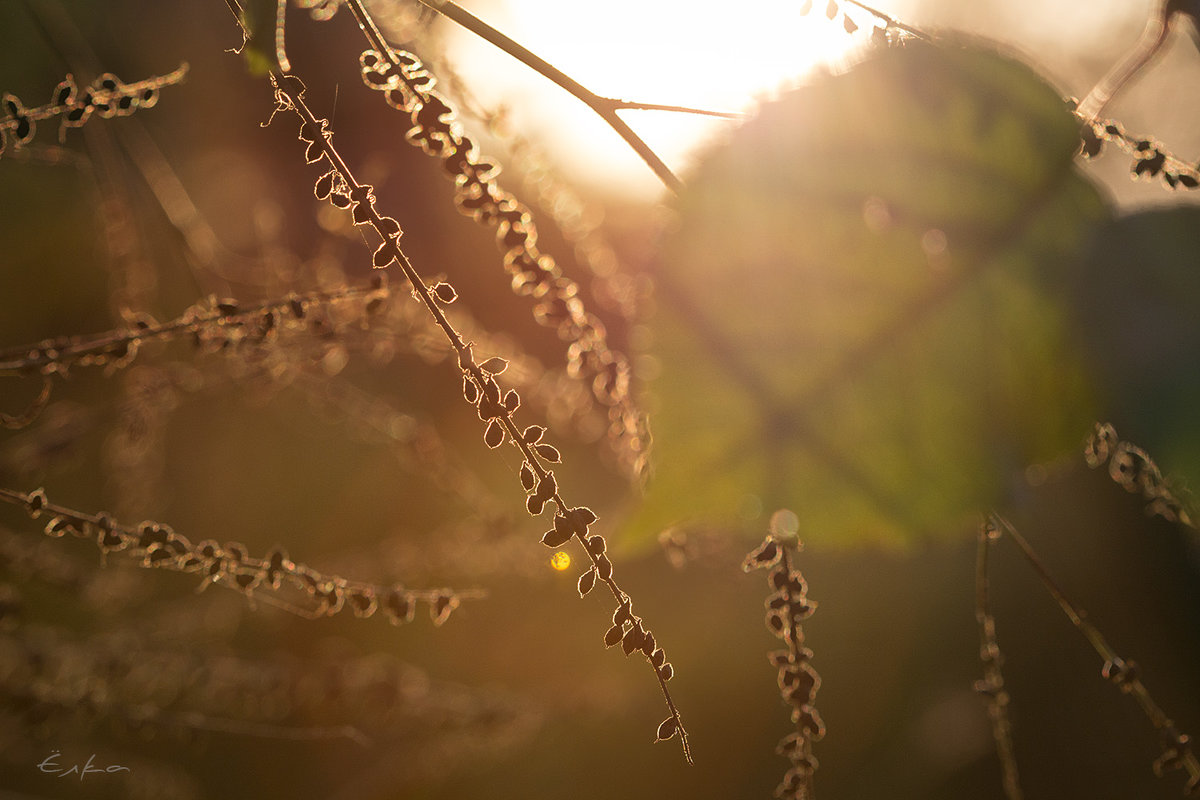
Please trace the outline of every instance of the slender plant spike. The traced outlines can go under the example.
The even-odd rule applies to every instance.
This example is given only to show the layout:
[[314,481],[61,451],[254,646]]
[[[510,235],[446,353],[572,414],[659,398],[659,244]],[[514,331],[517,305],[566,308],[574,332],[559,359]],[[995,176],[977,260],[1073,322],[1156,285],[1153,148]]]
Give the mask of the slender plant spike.
[[585,308],[576,283],[564,276],[552,256],[542,253],[537,244],[538,232],[531,210],[497,184],[498,165],[480,159],[473,140],[465,135],[454,108],[435,90],[436,78],[415,54],[390,47],[360,0],[348,0],[348,4],[370,48],[360,55],[360,69],[365,86],[383,93],[388,105],[408,115],[412,123],[404,139],[440,161],[456,186],[455,202],[459,211],[494,231],[515,293],[535,299],[534,316],[539,324],[554,329],[567,344],[568,373],[584,381],[598,403],[609,411],[609,437],[629,474],[641,477],[647,471],[649,435],[645,418],[636,405],[631,388],[632,370],[627,355],[610,347],[603,322]]
[[[334,615],[347,608],[358,617],[367,619],[382,609],[391,622],[397,625],[411,621],[418,605],[425,604],[435,625],[443,624],[464,599],[476,599],[483,595],[477,590],[459,592],[449,589],[409,589],[402,585],[384,586],[324,574],[309,566],[291,560],[284,549],[276,546],[265,558],[251,557],[245,545],[233,541],[222,545],[210,539],[195,544],[166,525],[147,520],[135,527],[122,525],[106,513],[88,514],[50,502],[41,488],[26,494],[0,487],[0,501],[22,506],[33,520],[49,515],[44,531],[48,537],[59,538],[69,533],[78,538],[94,538],[103,556],[116,551],[140,560],[141,567],[164,569],[203,576],[198,591],[214,584],[240,591],[252,601],[258,600],[310,619]],[[312,608],[302,608],[277,594],[286,584],[300,591],[310,603]]]
[[383,268],[395,263],[410,283],[414,296],[427,310],[456,353],[463,378],[463,394],[485,424],[484,441],[489,449],[499,448],[507,439],[524,458],[519,477],[527,494],[527,511],[536,518],[552,502],[556,509],[552,529],[542,537],[543,544],[556,549],[574,538],[592,563],[578,580],[579,595],[586,596],[599,582],[605,584],[618,604],[604,644],[611,647],[620,642],[627,656],[639,650],[654,670],[670,714],[659,727],[659,740],[678,736],[688,763],[693,762],[686,731],[667,686],[675,670],[640,617],[632,612],[632,600],[616,583],[603,536],[590,534],[589,528],[598,518],[588,507],[570,507],[562,497],[555,477],[546,465],[560,462],[559,450],[542,440],[547,429],[536,424],[520,429],[513,418],[521,399],[515,390],[502,391],[496,379],[507,367],[507,361],[494,357],[477,362],[471,344],[463,339],[449,320],[443,307],[456,301],[459,293],[445,281],[431,286],[421,277],[399,246],[401,228],[394,218],[381,215],[375,208],[374,188],[357,180],[333,144],[328,120],[316,118],[303,99],[304,85],[298,77],[272,74],[277,112],[292,111],[301,121],[299,140],[306,145],[305,159],[310,165],[324,161],[328,169],[315,182],[315,195],[341,208],[351,208],[355,225],[372,227],[381,241],[371,258],[375,268]]
[[1131,695],[1145,714],[1158,735],[1162,749],[1152,766],[1155,774],[1162,777],[1168,770],[1181,769],[1187,776],[1183,792],[1186,797],[1200,797],[1200,763],[1191,747],[1189,737],[1177,729],[1172,721],[1154,700],[1141,679],[1141,670],[1136,662],[1119,656],[1095,626],[1088,621],[1086,612],[1069,599],[1029,543],[1007,519],[993,512],[988,523],[995,535],[1009,537],[1063,612],[1102,660],[1101,675],[1122,692]]
[[818,605],[807,597],[807,582],[791,562],[803,546],[797,535],[798,519],[792,511],[780,510],[772,515],[768,536],[760,546],[748,554],[743,563],[743,570],[769,569],[768,586],[772,593],[765,602],[767,628],[787,645],[787,649],[768,653],[769,662],[778,669],[778,685],[784,702],[792,707],[791,719],[797,730],[780,741],[776,751],[790,760],[791,766],[774,795],[783,800],[810,800],[814,797],[813,780],[818,763],[812,753],[812,744],[825,736],[825,726],[813,703],[822,680],[811,664],[812,651],[804,646],[805,638],[802,624],[815,610]]
[[1001,533],[990,519],[982,524],[979,532],[976,567],[976,618],[979,626],[980,642],[980,655],[985,676],[975,684],[975,690],[986,699],[995,744],[1002,771],[1002,783],[1007,800],[1023,800],[1012,740],[1012,728],[1008,713],[1010,697],[1005,688],[1002,671],[1003,655],[998,643],[994,618],[991,612],[988,564],[991,546]]
[[27,109],[16,96],[5,92],[0,100],[0,105],[5,115],[0,121],[0,156],[5,152],[8,138],[12,138],[14,149],[21,149],[32,142],[36,134],[38,122],[60,117],[59,130],[59,142],[64,142],[67,129],[84,126],[93,114],[105,119],[128,116],[141,108],[151,108],[156,105],[162,88],[180,83],[187,75],[188,67],[186,63],[170,73],[126,85],[112,73],[105,73],[81,90],[73,76],[68,74],[53,90],[50,102],[42,106]]
[[354,301],[362,303],[366,315],[380,307],[390,294],[383,275],[376,273],[366,285],[298,294],[244,308],[235,300],[211,298],[194,305],[172,320],[160,323],[145,315],[132,315],[127,326],[94,335],[63,337],[0,350],[0,376],[42,375],[42,391],[31,406],[20,415],[3,414],[3,425],[10,428],[23,427],[32,422],[48,402],[52,378],[65,378],[73,368],[102,366],[110,373],[128,366],[144,343],[190,337],[200,349],[228,350],[242,343],[262,343],[272,341],[281,329],[321,328],[317,320],[306,320],[313,306]]

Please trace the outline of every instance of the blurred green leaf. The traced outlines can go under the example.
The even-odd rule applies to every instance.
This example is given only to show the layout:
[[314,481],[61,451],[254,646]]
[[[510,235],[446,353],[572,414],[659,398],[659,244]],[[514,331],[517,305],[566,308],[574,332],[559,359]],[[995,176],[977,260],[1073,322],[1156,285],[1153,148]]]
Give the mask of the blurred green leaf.
[[669,242],[657,277],[657,314],[652,321],[662,377],[653,385],[656,474],[632,530],[644,539],[676,521],[696,518],[762,526],[754,515],[785,505],[800,513],[805,540],[897,542],[954,531],[1006,497],[1027,466],[1075,447],[1087,433],[1095,414],[1083,360],[1072,342],[1066,305],[1059,294],[1094,225],[1109,214],[1096,191],[1073,167],[1079,128],[1057,93],[1023,64],[977,47],[912,45],[877,55],[843,75],[821,78],[767,106],[708,155],[680,199],[680,226]]

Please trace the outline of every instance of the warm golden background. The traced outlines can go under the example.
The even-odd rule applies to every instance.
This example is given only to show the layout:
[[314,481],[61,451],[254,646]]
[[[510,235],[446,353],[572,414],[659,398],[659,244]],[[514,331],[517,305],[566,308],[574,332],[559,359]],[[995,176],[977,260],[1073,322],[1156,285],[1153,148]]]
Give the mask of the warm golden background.
[[[325,571],[385,583],[487,590],[437,629],[423,616],[398,629],[379,618],[305,621],[215,586],[197,595],[194,576],[132,568],[117,556],[102,568],[92,546],[72,539],[45,539],[23,514],[0,508],[0,580],[21,598],[19,613],[6,613],[0,635],[0,797],[600,798],[752,798],[770,796],[786,762],[772,751],[790,726],[765,654],[775,643],[762,623],[762,575],[743,575],[741,560],[778,504],[795,508],[805,525],[801,567],[821,608],[806,627],[823,682],[817,704],[830,728],[817,747],[817,794],[826,799],[1003,797],[984,706],[972,683],[981,675],[974,617],[974,519],[953,497],[985,497],[1009,513],[1118,650],[1144,665],[1145,683],[1185,732],[1200,732],[1200,548],[1194,531],[1146,517],[1138,499],[1083,465],[1082,443],[1097,416],[1149,450],[1184,489],[1199,478],[1195,261],[1199,196],[1129,179],[1130,159],[1113,148],[1068,178],[1062,236],[1045,231],[1026,268],[1050,311],[997,311],[1003,326],[1035,334],[1050,329],[1072,360],[1038,351],[1037,369],[1023,370],[1035,389],[1043,376],[1084,375],[1078,397],[1052,413],[1025,408],[1013,424],[1046,435],[1028,449],[973,451],[965,488],[948,500],[935,484],[920,487],[932,498],[892,527],[829,488],[838,482],[806,472],[769,488],[737,450],[702,483],[683,469],[761,410],[740,395],[729,418],[687,349],[689,319],[670,291],[681,283],[727,317],[720,328],[748,364],[784,384],[807,363],[787,347],[771,352],[746,319],[806,345],[811,317],[753,316],[786,303],[796,256],[812,241],[796,221],[797,208],[826,209],[805,158],[743,174],[704,173],[702,153],[755,153],[734,123],[630,113],[626,119],[709,199],[673,199],[608,129],[562,91],[410,2],[372,3],[397,45],[453,71],[441,76],[485,152],[505,165],[502,182],[535,209],[545,249],[581,289],[637,366],[636,386],[664,435],[654,478],[643,492],[614,468],[575,387],[557,382],[565,350],[510,293],[491,234],[459,215],[437,163],[404,143],[400,117],[364,88],[357,73],[361,39],[348,12],[323,23],[289,12],[288,52],[317,113],[331,118],[338,146],[405,229],[404,248],[422,274],[446,274],[495,344],[524,354],[530,376],[524,424],[549,420],[570,502],[591,505],[616,552],[618,574],[678,668],[673,685],[698,763],[686,767],[674,743],[650,745],[664,711],[650,670],[601,645],[611,609],[597,592],[580,602],[573,588],[578,566],[556,573],[538,540],[547,523],[524,514],[514,451],[488,452],[481,426],[459,396],[459,373],[427,334],[319,342],[269,380],[236,357],[194,354],[186,345],[150,346],[123,372],[77,369],[31,428],[0,435],[0,487],[44,488],[52,500],[89,512],[106,508],[130,524],[155,519],[193,540],[241,541],[260,556],[274,545]],[[60,145],[47,122],[27,153],[0,156],[0,348],[122,325],[122,306],[163,320],[209,294],[248,302],[366,279],[370,253],[352,227],[314,199],[293,117],[279,116],[266,82],[230,51],[241,39],[224,3],[50,2],[0,4],[0,90],[39,105],[67,71],[85,81],[106,70],[128,81],[191,66],[185,83],[127,120],[93,120]],[[820,84],[860,59],[870,17],[849,8],[857,35],[790,0],[737,3],[481,1],[467,7],[602,95],[750,112],[788,87]],[[1180,776],[1153,777],[1156,744],[1145,718],[1099,677],[1099,664],[1013,549],[999,546],[993,582],[1019,761],[1028,797],[1178,797]],[[1152,3],[950,0],[879,2],[880,10],[927,30],[984,36],[1040,75],[1039,97],[1083,96],[1139,36]],[[1188,160],[1200,156],[1200,52],[1179,30],[1165,54],[1105,111]],[[117,714],[93,715],[31,702],[30,652],[123,652],[136,668],[120,677],[130,694]],[[870,128],[833,117],[807,128],[760,127],[756,135],[829,161],[814,145]],[[61,780],[37,772],[49,752],[130,767],[130,773]],[[689,268],[714,273],[753,250],[779,271],[690,284]],[[710,198],[736,195],[744,226],[758,219],[766,232],[752,249],[743,227],[721,231]],[[254,682],[280,678],[296,692],[291,712],[264,704]],[[0,409],[15,414],[37,386],[13,377],[0,378]],[[925,459],[1010,430],[945,430],[948,450],[925,448]],[[671,521],[687,522],[688,558],[658,545],[658,534]],[[356,725],[371,741],[295,740],[329,726]],[[858,295],[825,286],[850,319]],[[896,374],[919,387],[927,374],[898,360]],[[186,687],[222,684],[243,688],[206,697]],[[170,187],[175,221],[149,186]],[[917,147],[896,129],[899,162]],[[738,439],[753,457],[774,440]],[[1044,286],[1037,265],[1063,266]]]

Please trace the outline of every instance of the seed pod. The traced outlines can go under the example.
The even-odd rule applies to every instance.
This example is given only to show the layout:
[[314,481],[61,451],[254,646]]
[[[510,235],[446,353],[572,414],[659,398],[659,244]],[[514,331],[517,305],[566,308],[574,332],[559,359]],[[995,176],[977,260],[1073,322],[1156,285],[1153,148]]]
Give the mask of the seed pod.
[[604,642],[606,647],[612,647],[622,640],[623,634],[622,626],[619,624],[615,624],[605,633]]
[[588,569],[578,580],[577,589],[581,598],[585,596],[591,591],[595,584],[596,580],[596,572],[594,567]]
[[508,361],[499,357],[493,357],[488,359],[478,366],[481,370],[493,376],[501,374],[508,368]]
[[391,264],[395,257],[394,252],[394,244],[389,240],[385,240],[375,251],[372,259],[374,268],[383,268]]
[[505,436],[505,431],[503,425],[496,419],[492,419],[489,423],[485,431],[485,444],[492,449],[498,448],[503,443]]
[[657,730],[655,741],[665,741],[671,739],[675,734],[679,723],[675,717],[669,717],[660,724]]
[[322,200],[327,199],[332,190],[333,185],[334,171],[329,171],[318,178],[315,184],[314,191],[316,198]]
[[560,463],[561,459],[560,452],[554,446],[547,444],[537,444],[534,451],[543,458],[552,463]]
[[573,533],[566,518],[561,513],[555,515],[554,522],[554,529],[546,532],[541,540],[544,545],[553,548],[559,547],[564,544],[572,537]]
[[535,476],[532,470],[529,466],[527,462],[522,464],[520,471],[520,477],[523,488],[528,492],[533,490],[536,480]]

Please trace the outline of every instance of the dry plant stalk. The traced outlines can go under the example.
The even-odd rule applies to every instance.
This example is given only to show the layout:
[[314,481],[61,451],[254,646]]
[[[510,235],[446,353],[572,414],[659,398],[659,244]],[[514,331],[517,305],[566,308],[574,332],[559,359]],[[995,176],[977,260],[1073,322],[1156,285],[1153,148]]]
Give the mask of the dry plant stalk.
[[[298,139],[306,145],[305,159],[308,164],[324,162],[329,169],[316,179],[314,191],[318,199],[326,199],[339,208],[351,208],[355,225],[371,227],[381,240],[372,257],[374,268],[383,268],[395,263],[407,278],[415,298],[423,305],[456,353],[463,378],[463,396],[486,424],[483,439],[489,449],[499,448],[507,439],[521,454],[523,461],[520,471],[522,485],[527,494],[526,508],[532,516],[539,516],[551,502],[556,509],[552,529],[543,535],[542,543],[556,549],[574,538],[592,563],[577,581],[581,598],[602,582],[618,602],[611,627],[605,636],[606,647],[621,643],[626,656],[640,650],[654,671],[670,714],[659,726],[657,740],[679,737],[686,760],[692,761],[687,733],[667,686],[675,671],[642,619],[632,612],[632,599],[616,584],[604,537],[588,532],[597,517],[587,506],[571,507],[561,496],[555,475],[546,465],[560,462],[558,448],[542,441],[547,429],[536,424],[520,429],[513,418],[522,401],[515,390],[502,391],[496,379],[507,367],[507,362],[495,356],[478,363],[471,343],[464,340],[449,320],[443,307],[456,301],[459,293],[448,283],[427,284],[399,247],[400,225],[394,218],[381,215],[375,208],[374,188],[357,180],[334,145],[328,120],[316,118],[303,99],[305,86],[296,75],[271,75],[275,89],[276,113],[293,112],[301,121]],[[444,135],[450,123],[438,117],[427,122],[431,135]]]
[[[473,140],[465,134],[455,110],[435,88],[438,79],[414,53],[390,47],[360,0],[348,0],[348,4],[369,46],[359,57],[361,76],[367,88],[383,93],[388,106],[409,115],[411,123],[404,140],[441,161],[447,174],[454,180],[456,208],[483,226],[494,229],[506,272],[510,275],[514,293],[535,299],[534,316],[539,324],[554,329],[562,340],[568,342],[567,373],[586,382],[597,402],[609,411],[609,438],[629,475],[643,476],[647,468],[648,429],[644,416],[635,404],[630,385],[632,371],[627,355],[610,347],[603,322],[585,308],[576,283],[563,275],[552,256],[541,252],[537,244],[538,231],[530,209],[497,184],[498,164],[480,158]],[[328,20],[328,9],[314,8],[313,15]]]
[[[107,513],[87,514],[50,502],[42,488],[25,494],[0,487],[0,501],[22,506],[33,520],[49,515],[44,531],[48,537],[59,538],[69,533],[78,538],[94,538],[103,557],[115,551],[140,560],[141,567],[165,569],[204,576],[197,591],[214,584],[237,590],[253,602],[257,600],[310,619],[332,616],[348,607],[359,618],[370,617],[381,608],[393,625],[411,621],[418,605],[424,602],[435,625],[442,625],[463,600],[482,596],[478,591],[457,592],[451,589],[409,589],[402,585],[384,586],[327,574],[291,559],[282,547],[277,546],[264,558],[251,557],[242,543],[205,540],[194,544],[186,537],[161,523],[146,520],[135,527],[120,524]],[[285,585],[299,591],[313,607],[304,609],[280,594]]]
[[14,149],[19,149],[31,143],[36,134],[37,122],[60,117],[59,140],[64,142],[67,129],[84,126],[93,114],[105,119],[128,116],[141,108],[151,108],[158,102],[160,90],[165,86],[176,85],[187,76],[188,64],[183,64],[173,72],[129,84],[124,83],[112,73],[102,74],[81,91],[73,76],[69,74],[54,88],[49,104],[27,109],[16,96],[5,92],[0,103],[6,116],[0,120],[0,156],[4,153],[9,135],[13,138]]
[[[993,512],[986,523],[980,537],[980,565],[977,575],[977,615],[983,628],[985,619],[991,623],[983,633],[985,677],[981,685],[989,699],[998,752],[1005,770],[1005,787],[1010,800],[1020,798],[1007,721],[1004,709],[1007,700],[999,674],[1000,651],[987,605],[986,551],[994,541],[1006,536],[1013,542],[1064,613],[1102,660],[1101,675],[1122,692],[1133,697],[1159,735],[1161,753],[1152,765],[1154,773],[1160,777],[1168,770],[1181,769],[1188,775],[1182,792],[1189,797],[1200,797],[1200,762],[1191,748],[1189,737],[1177,729],[1172,721],[1155,701],[1142,681],[1137,663],[1118,655],[1096,627],[1089,622],[1085,611],[1068,599],[1045,565],[1028,542],[1008,520]],[[1010,790],[1009,777],[1015,782]]]
[[1001,534],[990,518],[982,524],[979,532],[976,567],[976,615],[980,636],[980,656],[985,676],[975,684],[975,691],[986,698],[993,736],[1002,771],[1002,782],[1007,800],[1023,800],[1012,740],[1012,728],[1008,713],[1010,697],[1005,688],[1002,671],[1003,657],[997,640],[995,620],[991,612],[988,565],[991,545]]
[[791,719],[797,730],[781,739],[776,752],[788,758],[792,765],[777,788],[774,796],[787,800],[813,800],[813,775],[819,763],[812,754],[812,744],[825,736],[825,725],[812,703],[822,680],[811,664],[812,651],[806,647],[802,621],[812,615],[818,605],[807,597],[807,584],[800,572],[793,567],[792,560],[803,546],[797,535],[798,519],[792,511],[780,510],[772,515],[768,536],[760,546],[747,555],[742,570],[769,569],[768,585],[772,593],[765,602],[767,628],[787,645],[787,649],[768,653],[768,659],[778,670],[778,685],[784,702],[792,707]]

